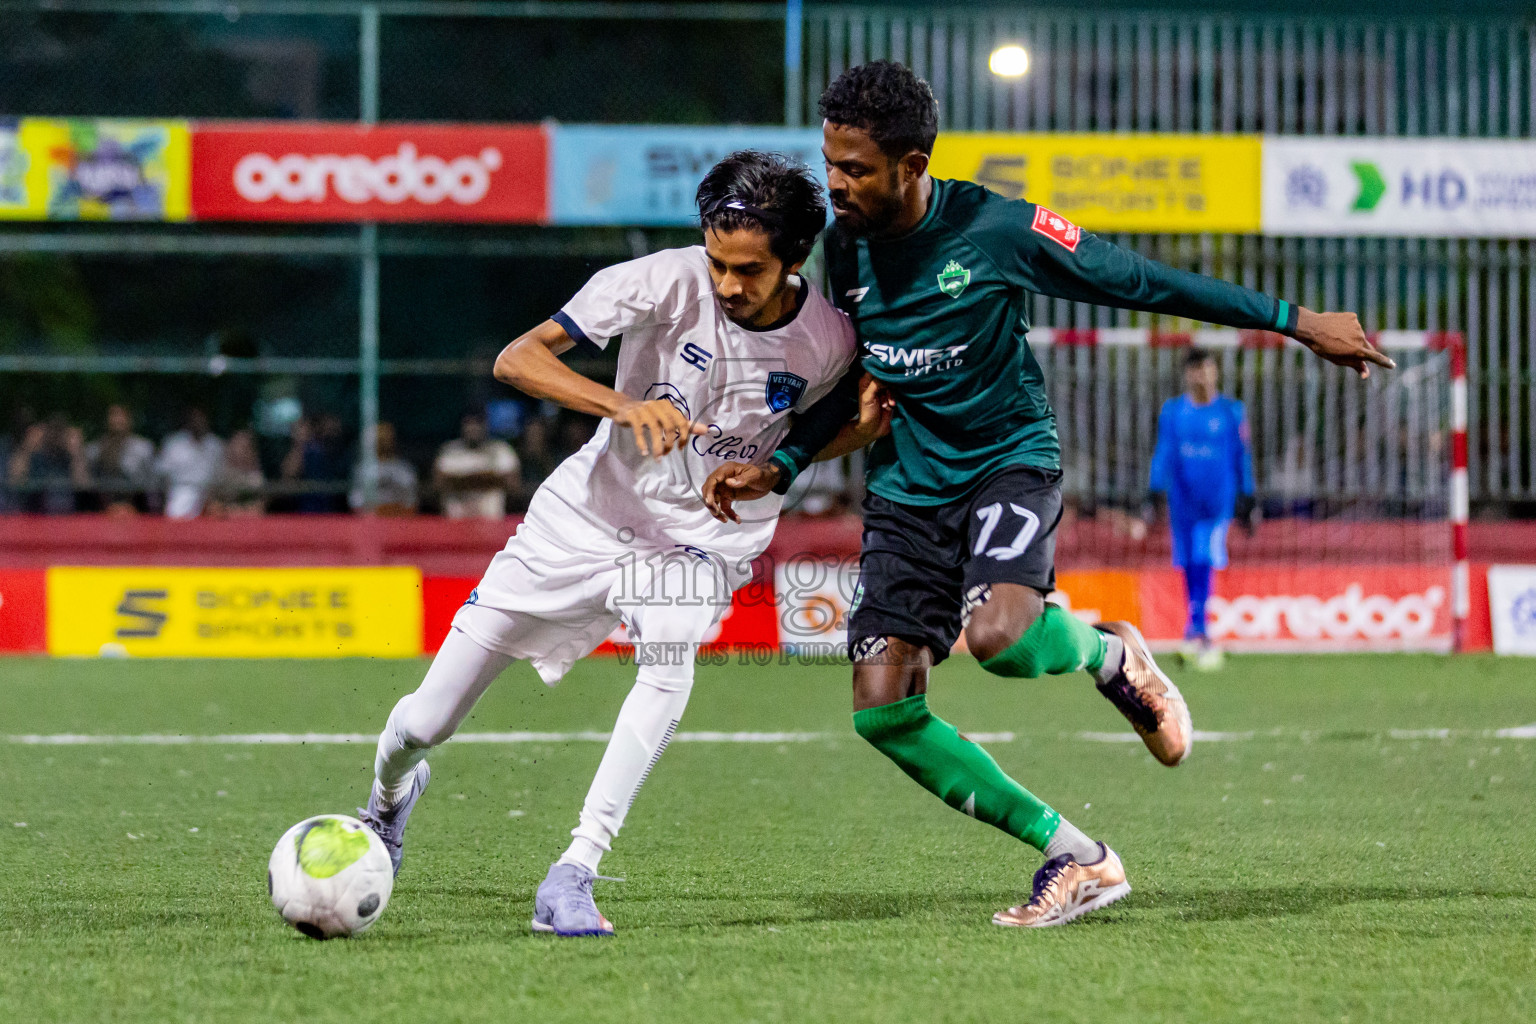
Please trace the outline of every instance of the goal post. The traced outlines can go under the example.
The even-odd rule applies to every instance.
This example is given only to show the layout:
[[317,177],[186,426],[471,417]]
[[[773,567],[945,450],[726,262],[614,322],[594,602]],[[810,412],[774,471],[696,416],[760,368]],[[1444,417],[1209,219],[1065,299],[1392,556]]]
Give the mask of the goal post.
[[[1221,370],[1221,391],[1244,402],[1262,520],[1250,534],[1235,522],[1229,540],[1231,567],[1218,575],[1208,621],[1215,640],[1237,650],[1454,650],[1462,646],[1468,613],[1465,347],[1459,333],[1385,330],[1372,339],[1398,362],[1397,370],[1373,372],[1368,380],[1317,359],[1300,346],[1274,333],[1207,329],[1173,334],[1123,328],[1092,330],[1034,330],[1030,336],[1055,407],[1063,452],[1063,488],[1067,506],[1058,542],[1059,598],[1085,614],[1114,606],[1137,614],[1148,637],[1165,646],[1182,636],[1182,581],[1170,565],[1166,524],[1148,517],[1150,466],[1161,404],[1182,390],[1182,364],[1191,345],[1213,353]],[[1129,586],[1135,599],[1115,600]]]

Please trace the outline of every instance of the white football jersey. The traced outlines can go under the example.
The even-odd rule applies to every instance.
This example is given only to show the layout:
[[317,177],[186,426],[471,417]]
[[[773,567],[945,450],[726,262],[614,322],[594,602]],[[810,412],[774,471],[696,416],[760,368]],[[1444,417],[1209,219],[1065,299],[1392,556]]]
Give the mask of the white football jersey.
[[622,541],[650,548],[697,548],[735,563],[757,556],[770,542],[783,498],[777,495],[737,506],[742,524],[719,524],[702,505],[702,486],[709,473],[725,461],[765,464],[789,429],[791,413],[803,412],[833,389],[856,357],[856,339],[850,322],[802,279],[798,280],[798,313],[772,330],[755,330],[730,321],[715,295],[703,246],[665,250],[599,271],[554,318],[571,335],[602,347],[622,334],[615,389],[638,400],[666,399],[709,432],[659,460],[639,453],[632,430],[604,419],[592,440],[557,468],[536,493],[529,515],[579,514]]

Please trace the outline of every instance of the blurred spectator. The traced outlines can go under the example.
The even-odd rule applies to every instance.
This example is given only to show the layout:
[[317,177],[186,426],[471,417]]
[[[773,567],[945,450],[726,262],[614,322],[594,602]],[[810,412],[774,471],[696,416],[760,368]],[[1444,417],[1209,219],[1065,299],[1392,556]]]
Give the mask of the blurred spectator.
[[[376,462],[372,479],[374,494],[374,510],[378,515],[393,516],[412,516],[417,510],[418,477],[414,466],[399,457],[396,446],[396,434],[392,422],[379,422],[376,433]],[[369,479],[365,465],[360,462],[354,471],[352,488],[349,497],[351,507],[356,511],[366,506]]]
[[[292,430],[292,444],[280,467],[284,481],[320,484],[333,484],[346,481],[350,475],[344,429],[341,420],[335,414],[326,412],[311,420],[305,416],[295,421]],[[300,490],[296,503],[296,511],[303,513],[322,513],[344,511],[342,495],[313,490]]]
[[9,458],[8,477],[11,487],[19,492],[20,506],[23,510],[48,514],[64,514],[76,510],[76,492],[90,486],[82,432],[68,423],[62,414],[53,414],[47,421],[29,426]]
[[9,483],[9,470],[11,457],[35,419],[34,413],[31,407],[23,404],[12,407],[10,421],[7,431],[0,433],[0,513],[19,511],[18,495],[14,492]]
[[488,438],[485,417],[479,413],[469,413],[461,420],[461,437],[442,445],[434,465],[434,485],[441,496],[443,513],[450,518],[500,518],[506,514],[507,492],[520,490],[520,465],[517,455],[508,443]]
[[265,481],[253,433],[246,428],[232,435],[225,449],[222,463],[211,487],[208,514],[235,517],[259,516],[266,510]]
[[106,433],[86,446],[85,456],[93,488],[99,493],[102,510],[118,514],[133,514],[142,508],[153,470],[154,446],[149,440],[134,433],[132,414],[126,406],[115,404],[108,408],[106,416]]
[[176,519],[197,517],[202,512],[208,491],[223,463],[224,442],[211,433],[207,416],[201,409],[192,408],[187,411],[185,428],[166,437],[162,444],[155,469],[167,486],[165,513],[167,517]]

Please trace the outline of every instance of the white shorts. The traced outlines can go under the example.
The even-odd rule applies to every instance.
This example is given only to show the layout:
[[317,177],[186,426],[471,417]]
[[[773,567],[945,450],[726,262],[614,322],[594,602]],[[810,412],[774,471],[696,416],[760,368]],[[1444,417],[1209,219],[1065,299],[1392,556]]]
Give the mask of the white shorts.
[[592,651],[622,623],[636,649],[637,664],[685,666],[690,680],[697,646],[713,639],[735,589],[747,580],[737,580],[722,559],[683,544],[667,550],[590,519],[559,501],[535,501],[519,530],[493,560],[467,603],[457,613],[452,624],[482,646],[531,663],[545,683],[554,686],[575,662]]

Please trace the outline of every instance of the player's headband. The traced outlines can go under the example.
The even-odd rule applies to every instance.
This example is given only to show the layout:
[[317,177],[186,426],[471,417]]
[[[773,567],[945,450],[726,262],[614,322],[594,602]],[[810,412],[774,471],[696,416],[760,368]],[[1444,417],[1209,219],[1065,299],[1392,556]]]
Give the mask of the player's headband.
[[708,220],[730,211],[745,213],[768,226],[782,230],[785,225],[784,218],[776,213],[735,198],[728,198],[715,203],[704,214],[704,219]]

